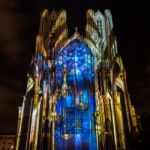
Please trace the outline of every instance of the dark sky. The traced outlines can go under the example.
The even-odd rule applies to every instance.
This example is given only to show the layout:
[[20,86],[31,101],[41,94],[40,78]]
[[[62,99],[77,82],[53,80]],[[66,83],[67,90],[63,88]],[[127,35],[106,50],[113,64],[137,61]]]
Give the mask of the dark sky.
[[149,42],[150,28],[148,7],[149,5],[143,0],[140,3],[135,0],[125,0],[127,1],[119,0],[75,0],[6,0],[0,0],[0,69],[1,67],[0,76],[0,133],[16,132],[18,107],[22,104],[22,96],[24,95],[26,87],[26,75],[29,68],[31,57],[34,52],[35,42],[35,38],[38,31],[40,15],[41,12],[45,7],[50,9],[55,8],[66,8],[69,14],[69,29],[71,34],[76,24],[79,28],[79,32],[83,33],[85,22],[84,16],[85,14],[85,10],[89,8],[104,10],[104,8],[109,8],[112,12],[114,24],[114,29],[118,39],[119,52],[123,59],[127,74],[128,87],[132,102],[135,106],[137,113],[141,115],[150,115],[150,77],[150,46]]

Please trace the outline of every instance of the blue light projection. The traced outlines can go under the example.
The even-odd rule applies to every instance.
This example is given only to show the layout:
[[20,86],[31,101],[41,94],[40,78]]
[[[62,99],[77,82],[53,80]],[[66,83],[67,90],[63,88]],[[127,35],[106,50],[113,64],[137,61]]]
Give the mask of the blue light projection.
[[[64,66],[67,70],[67,78],[66,80],[69,87],[69,91],[68,95],[59,99],[56,108],[57,114],[61,117],[56,123],[55,131],[56,149],[59,150],[84,150],[82,149],[89,150],[96,150],[97,148],[96,140],[95,125],[95,120],[94,116],[95,108],[94,85],[94,57],[86,43],[80,41],[76,39],[74,40],[63,49],[58,54],[56,61],[56,78],[58,87],[61,88],[64,80],[63,72]],[[69,135],[68,139],[65,138],[65,135]]]
[[62,85],[63,79],[63,71],[64,67],[67,67],[68,76],[67,79],[68,84],[71,85],[75,84],[75,82],[76,80],[77,88],[78,89],[86,87],[86,84],[90,83],[93,81],[94,77],[94,58],[91,52],[91,51],[85,43],[77,40],[75,40],[72,42],[59,53],[57,59],[56,63],[57,67],[57,82],[59,86]]

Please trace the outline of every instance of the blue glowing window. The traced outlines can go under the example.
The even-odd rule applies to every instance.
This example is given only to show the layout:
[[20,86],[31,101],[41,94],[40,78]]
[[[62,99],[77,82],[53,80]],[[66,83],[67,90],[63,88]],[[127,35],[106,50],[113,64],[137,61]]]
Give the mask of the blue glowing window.
[[68,74],[67,77],[67,81],[68,85],[72,85],[76,82],[77,85],[81,84],[80,85],[80,87],[85,86],[86,86],[85,83],[87,84],[92,82],[94,78],[94,58],[92,54],[91,55],[91,51],[89,48],[84,42],[80,42],[79,40],[74,40],[62,50],[59,53],[57,57],[56,64],[57,68],[56,72],[57,78],[57,83],[59,86],[62,85],[63,79],[63,68],[66,67],[67,69]]
[[[70,88],[68,95],[59,99],[56,106],[56,110],[61,119],[57,122],[55,128],[56,150],[65,150],[74,149],[83,150],[81,149],[96,150],[97,148],[96,140],[95,125],[95,120],[94,116],[95,108],[94,83],[94,57],[86,43],[80,41],[76,39],[69,44],[63,49],[59,52],[56,61],[56,75],[57,85],[61,88],[64,80],[63,73],[64,68],[68,69],[67,70],[67,83]],[[64,138],[65,133],[71,135],[70,139],[66,140]]]

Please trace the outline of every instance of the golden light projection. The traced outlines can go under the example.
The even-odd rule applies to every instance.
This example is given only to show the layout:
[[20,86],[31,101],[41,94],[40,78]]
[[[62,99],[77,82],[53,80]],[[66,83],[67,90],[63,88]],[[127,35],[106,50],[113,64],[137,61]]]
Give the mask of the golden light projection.
[[66,10],[54,11],[50,12],[46,10],[41,14],[40,29],[38,35],[37,34],[35,53],[32,60],[32,71],[28,73],[27,89],[24,98],[23,105],[19,108],[18,124],[16,150],[68,150],[72,149],[85,150],[109,150],[130,149],[130,143],[129,136],[134,126],[138,131],[135,109],[131,103],[127,88],[126,79],[126,73],[123,65],[121,56],[118,55],[117,40],[115,34],[114,36],[112,17],[110,10],[106,10],[102,14],[98,9],[97,13],[90,9],[86,12],[87,23],[85,28],[87,36],[83,37],[76,28],[72,37],[68,37],[67,18],[67,14]]

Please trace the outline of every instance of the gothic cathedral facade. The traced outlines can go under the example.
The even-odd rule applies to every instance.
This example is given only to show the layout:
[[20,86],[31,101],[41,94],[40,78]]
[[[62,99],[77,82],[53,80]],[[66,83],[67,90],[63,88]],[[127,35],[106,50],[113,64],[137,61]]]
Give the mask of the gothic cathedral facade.
[[130,145],[129,135],[134,127],[137,130],[137,120],[134,108],[131,103],[127,87],[126,78],[126,73],[121,56],[118,55],[117,40],[113,30],[113,24],[111,12],[107,8],[102,14],[99,10],[96,12],[90,9],[86,12],[86,24],[85,31],[86,33],[84,37],[80,34],[76,28],[72,37],[68,37],[67,18],[67,14],[66,10],[54,11],[48,12],[48,10],[44,10],[41,16],[39,32],[36,39],[36,44],[35,53],[31,62],[31,69],[27,76],[27,87],[22,106],[19,109],[17,135],[16,150],[98,150],[129,149]]

